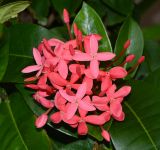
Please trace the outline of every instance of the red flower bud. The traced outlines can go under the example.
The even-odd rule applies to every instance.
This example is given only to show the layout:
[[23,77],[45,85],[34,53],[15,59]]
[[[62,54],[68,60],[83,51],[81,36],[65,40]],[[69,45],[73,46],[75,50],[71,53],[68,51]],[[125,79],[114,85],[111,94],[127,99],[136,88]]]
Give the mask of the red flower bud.
[[70,22],[69,14],[66,8],[65,10],[64,8],[63,13],[63,17],[64,21],[66,24]]
[[131,54],[126,57],[126,61],[127,63],[133,61],[135,57],[135,55],[133,54]]
[[138,60],[139,65],[140,64],[145,60],[145,56],[141,56]]
[[45,114],[43,114],[37,118],[35,122],[35,126],[38,128],[39,128],[43,127],[46,123],[48,119],[48,116]]
[[127,40],[124,45],[123,48],[126,49],[130,46],[131,41],[129,40]]

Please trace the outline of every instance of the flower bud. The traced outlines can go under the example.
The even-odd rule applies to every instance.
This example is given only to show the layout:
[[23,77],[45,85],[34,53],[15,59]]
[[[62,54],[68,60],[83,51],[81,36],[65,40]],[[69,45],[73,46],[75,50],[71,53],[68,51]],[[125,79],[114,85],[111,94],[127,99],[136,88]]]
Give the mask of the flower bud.
[[37,119],[36,118],[35,125],[38,129],[39,128],[43,127],[46,123],[48,119],[48,116],[45,114],[40,115]]
[[138,60],[139,65],[140,64],[145,60],[145,56],[141,56]]
[[128,63],[134,60],[135,56],[134,54],[131,54],[126,57],[126,62]]
[[64,21],[66,24],[70,22],[68,10],[67,12],[67,9],[64,9],[63,12],[63,17]]
[[101,134],[104,139],[109,142],[110,142],[110,136],[108,132],[109,131],[107,131],[103,129],[102,130]]
[[131,41],[129,40],[127,40],[124,45],[123,48],[126,49],[130,46]]

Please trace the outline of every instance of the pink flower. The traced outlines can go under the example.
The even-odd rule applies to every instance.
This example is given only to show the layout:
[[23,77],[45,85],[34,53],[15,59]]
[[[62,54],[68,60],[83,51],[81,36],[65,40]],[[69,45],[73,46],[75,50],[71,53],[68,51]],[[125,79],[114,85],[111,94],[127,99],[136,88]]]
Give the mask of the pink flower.
[[60,45],[56,48],[55,48],[54,52],[56,56],[56,57],[53,58],[56,63],[54,63],[59,65],[57,66],[59,74],[65,79],[66,79],[68,74],[68,70],[67,61],[71,60],[72,58],[72,56],[71,56],[69,51],[64,51],[63,45],[59,44]]
[[74,60],[81,61],[90,61],[90,69],[92,74],[94,78],[97,78],[99,71],[99,61],[107,61],[113,59],[115,56],[116,55],[110,52],[105,52],[97,53],[98,49],[98,42],[95,36],[93,35],[92,34],[88,43],[89,51],[90,52],[85,53],[79,52],[81,51],[76,51],[75,55],[73,57]]
[[121,117],[119,118],[124,118],[123,112],[122,109],[121,102],[122,102],[124,97],[125,97],[130,93],[131,89],[131,87],[129,86],[124,86],[122,87],[117,91],[115,93],[116,87],[115,83],[114,85],[113,85],[107,90],[106,95],[107,93],[107,98],[109,99],[110,103],[110,111],[114,118],[115,116],[115,119]]
[[[33,77],[27,77],[24,81],[26,82],[25,86],[34,90],[35,90],[33,97],[39,105],[43,106],[46,111],[36,119],[35,124],[36,128],[41,128],[47,123],[48,117],[47,115],[50,113],[50,119],[54,124],[63,123],[67,124],[72,127],[77,129],[79,135],[86,135],[88,132],[88,125],[91,124],[95,126],[99,126],[102,130],[101,135],[106,141],[110,141],[110,134],[102,127],[112,118],[118,121],[123,121],[125,117],[122,106],[122,102],[127,95],[131,92],[131,86],[120,86],[116,80],[123,79],[143,62],[145,58],[144,56],[140,57],[138,61],[128,70],[124,69],[123,66],[134,59],[135,55],[128,55],[120,65],[116,67],[116,63],[121,56],[125,54],[126,49],[130,46],[130,40],[126,41],[120,54],[115,57],[115,54],[111,52],[98,52],[98,41],[103,38],[97,34],[83,35],[81,31],[75,23],[74,26],[74,38],[71,32],[69,13],[65,8],[63,14],[65,24],[66,24],[69,34],[70,40],[64,42],[55,38],[45,39],[38,45],[38,49],[33,48],[33,54],[36,64],[27,67],[22,70],[23,73],[31,73],[38,72]],[[106,66],[102,65],[101,61],[105,61]],[[120,87],[117,91],[117,86]]]
[[86,102],[87,99],[90,99],[89,96],[85,96],[87,88],[87,86],[84,82],[83,84],[81,84],[77,91],[76,95],[75,96],[71,96],[67,94],[65,90],[61,90],[59,91],[62,97],[64,97],[69,103],[70,101],[70,105],[67,111],[67,118],[70,119],[73,117],[77,110],[79,108],[83,109],[87,111],[94,111],[95,109],[95,107],[90,103]]

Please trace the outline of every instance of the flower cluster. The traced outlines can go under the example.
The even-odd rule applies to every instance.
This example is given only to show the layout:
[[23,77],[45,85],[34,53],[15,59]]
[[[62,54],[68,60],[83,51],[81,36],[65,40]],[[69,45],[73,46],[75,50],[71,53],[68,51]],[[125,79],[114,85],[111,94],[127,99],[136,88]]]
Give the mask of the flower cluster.
[[[123,63],[118,66],[114,66],[114,62],[118,61],[118,56],[111,52],[98,52],[99,48],[98,43],[101,39],[101,36],[97,34],[83,35],[81,31],[78,28],[76,24],[74,24],[74,32],[75,38],[73,39],[70,29],[69,22],[69,15],[66,9],[64,11],[64,22],[66,23],[70,37],[69,41],[65,42],[52,38],[48,40],[44,39],[39,45],[38,48],[33,48],[33,54],[36,64],[31,66],[26,67],[21,71],[24,73],[31,73],[35,72],[34,76],[25,79],[26,83],[25,86],[36,91],[33,97],[35,101],[47,109],[46,112],[39,116],[36,120],[35,124],[37,128],[43,127],[46,123],[49,117],[51,121],[55,124],[62,122],[66,123],[70,126],[78,129],[78,135],[86,135],[88,132],[88,128],[87,124],[92,124],[98,126],[102,129],[102,136],[108,141],[110,141],[110,136],[107,130],[105,130],[102,126],[113,118],[118,121],[123,121],[125,116],[121,104],[124,99],[131,91],[131,86],[125,85],[117,89],[117,80],[125,78],[134,68],[144,60],[144,57],[141,57],[136,65],[132,67],[129,71],[125,70],[123,66],[127,63],[131,62],[134,58],[133,54],[127,56]],[[130,39],[124,45],[123,53],[130,45]]]

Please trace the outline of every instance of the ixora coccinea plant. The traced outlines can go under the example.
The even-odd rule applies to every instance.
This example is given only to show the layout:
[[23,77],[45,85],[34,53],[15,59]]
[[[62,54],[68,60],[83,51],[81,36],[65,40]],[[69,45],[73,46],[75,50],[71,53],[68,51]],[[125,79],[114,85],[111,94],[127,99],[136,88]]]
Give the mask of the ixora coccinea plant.
[[55,38],[52,38],[48,40],[44,38],[37,48],[33,48],[33,54],[36,65],[28,66],[23,69],[21,73],[32,73],[31,77],[25,79],[25,87],[35,90],[33,97],[37,103],[46,108],[46,112],[37,117],[34,125],[38,128],[42,128],[50,119],[55,125],[62,122],[67,124],[73,128],[77,128],[79,135],[86,135],[88,132],[88,124],[92,124],[100,128],[102,137],[107,141],[110,141],[110,134],[104,126],[112,118],[118,121],[123,121],[125,118],[125,113],[122,107],[122,103],[126,96],[130,94],[131,90],[131,86],[127,85],[120,85],[116,80],[121,80],[128,76],[136,67],[144,61],[144,56],[141,56],[135,65],[133,65],[128,71],[123,67],[134,60],[135,56],[134,54],[130,54],[125,58],[123,62],[117,65],[118,60],[122,57],[132,41],[132,39],[128,39],[124,44],[123,49],[120,54],[116,56],[116,54],[111,52],[99,52],[100,48],[99,43],[102,39],[101,35],[93,33],[88,35],[83,35],[77,24],[74,23],[73,28],[74,36],[71,34],[70,21],[68,10],[64,9],[63,15],[65,23],[67,27],[70,39],[71,40],[65,42]]

